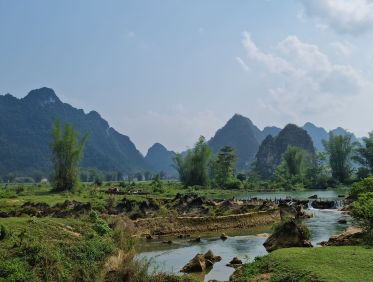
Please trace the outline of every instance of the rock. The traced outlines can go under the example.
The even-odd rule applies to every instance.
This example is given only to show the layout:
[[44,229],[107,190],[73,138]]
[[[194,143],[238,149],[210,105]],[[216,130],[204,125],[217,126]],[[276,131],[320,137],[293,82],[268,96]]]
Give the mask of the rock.
[[148,234],[147,234],[145,238],[148,240],[152,240],[153,239],[152,235]]
[[221,261],[221,257],[219,256],[215,256],[213,252],[210,250],[208,250],[204,255],[205,259],[209,260],[213,262],[216,262]]
[[342,198],[346,196],[342,194],[337,196],[340,198]]
[[193,239],[192,238],[191,242],[201,242],[201,237],[197,237]]
[[235,257],[229,262],[228,266],[233,266],[242,265],[242,261],[237,257]]
[[166,241],[162,241],[163,244],[170,244],[174,243],[170,240]]
[[229,239],[228,238],[228,236],[224,233],[222,233],[220,237],[220,239],[225,240]]
[[281,224],[277,229],[263,244],[267,251],[270,252],[280,248],[299,247],[313,247],[309,240],[308,235],[301,226],[296,224],[294,220],[289,220],[291,221],[281,223]]
[[310,199],[316,199],[319,197],[316,195],[317,194],[313,195],[307,198]]
[[364,234],[362,229],[360,228],[353,227],[349,227],[342,233],[341,234],[330,237],[328,241],[324,241],[320,243],[320,245],[325,246],[345,246],[356,245],[360,245],[363,241]]
[[347,224],[347,220],[345,219],[339,219],[338,222],[340,224]]
[[260,234],[256,234],[256,236],[262,238],[266,238],[270,237],[270,234],[268,233],[258,233]]
[[199,253],[183,267],[180,271],[185,273],[202,272],[206,271],[208,268],[212,267],[214,263],[220,261],[222,257],[218,256],[215,256],[211,250],[210,250],[204,254]]
[[311,204],[312,207],[318,209],[331,209],[335,208],[335,202],[333,201],[313,201]]
[[180,271],[185,273],[200,272],[204,272],[206,269],[207,268],[206,261],[203,254],[199,253],[183,267]]

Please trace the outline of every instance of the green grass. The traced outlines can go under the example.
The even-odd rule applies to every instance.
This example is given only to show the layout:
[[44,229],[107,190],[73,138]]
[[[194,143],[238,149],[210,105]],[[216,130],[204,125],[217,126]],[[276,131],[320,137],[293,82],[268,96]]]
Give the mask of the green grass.
[[242,270],[240,281],[249,281],[259,274],[267,273],[271,273],[271,281],[301,281],[308,282],[312,281],[339,282],[345,281],[364,282],[373,281],[373,249],[356,246],[349,246],[347,247],[332,247],[310,248],[298,248],[280,249],[264,257],[259,258],[253,263],[245,266]]
[[68,218],[63,219],[59,218],[40,218],[21,217],[17,218],[8,218],[0,219],[0,224],[4,226],[7,231],[6,238],[0,241],[0,281],[94,281],[99,274],[106,257],[115,251],[115,244],[110,236],[100,236],[94,229],[94,225],[87,220],[83,220]]

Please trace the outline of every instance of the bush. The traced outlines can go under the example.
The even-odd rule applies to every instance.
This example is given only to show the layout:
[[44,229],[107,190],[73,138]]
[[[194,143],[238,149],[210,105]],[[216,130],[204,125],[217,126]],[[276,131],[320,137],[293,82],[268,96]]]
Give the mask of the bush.
[[358,200],[355,201],[352,205],[352,215],[359,223],[359,224],[363,229],[366,233],[367,237],[367,243],[372,244],[373,244],[373,192],[367,192],[369,193],[364,193],[360,195],[359,194]]
[[224,187],[227,189],[241,189],[243,186],[242,182],[238,179],[234,178],[228,180]]
[[361,193],[362,194],[368,192],[373,192],[373,176],[370,176],[358,182],[354,183],[352,188],[350,192],[350,198],[355,199],[357,199]]
[[111,229],[107,223],[102,219],[98,219],[94,225],[92,227],[96,232],[98,235],[103,236],[107,234],[110,234],[112,230]]
[[6,238],[8,234],[7,230],[4,225],[0,224],[0,241]]

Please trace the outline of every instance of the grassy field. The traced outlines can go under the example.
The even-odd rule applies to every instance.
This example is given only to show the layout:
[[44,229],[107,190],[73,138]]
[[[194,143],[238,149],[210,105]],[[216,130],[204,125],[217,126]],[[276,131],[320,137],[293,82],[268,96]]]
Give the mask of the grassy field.
[[[348,246],[350,247],[333,247],[311,248],[298,248],[280,249],[264,257],[258,259],[253,263],[245,266],[241,271],[239,277],[236,281],[300,281],[309,282],[311,281],[340,282],[344,281],[349,282],[366,282],[373,281],[373,249],[356,246],[356,247]],[[253,280],[261,278],[266,280]]]
[[121,192],[125,192],[126,199],[142,200],[149,198],[159,199],[170,198],[174,198],[177,193],[196,193],[201,196],[216,199],[222,199],[231,198],[243,192],[243,190],[228,190],[212,188],[200,188],[196,187],[184,188],[180,183],[172,181],[163,181],[160,188],[155,186],[152,182],[140,182],[123,184],[118,182],[106,183],[102,186],[98,187],[93,184],[82,184],[81,188],[74,192],[56,193],[52,191],[50,184],[33,184],[29,185],[21,184],[14,184],[0,187],[0,210],[7,211],[15,209],[21,206],[26,202],[42,202],[51,205],[64,202],[66,200],[73,200],[85,203],[90,202],[95,210],[102,210],[109,200],[114,204],[123,199],[124,195],[109,195],[103,192],[110,187],[117,187]]
[[6,236],[0,240],[0,281],[76,281],[81,280],[88,281],[93,280],[100,273],[105,257],[113,253],[115,249],[114,242],[109,234],[105,235],[97,232],[94,224],[86,220],[67,218],[40,218],[20,217],[18,218],[0,218],[0,224],[6,228]]

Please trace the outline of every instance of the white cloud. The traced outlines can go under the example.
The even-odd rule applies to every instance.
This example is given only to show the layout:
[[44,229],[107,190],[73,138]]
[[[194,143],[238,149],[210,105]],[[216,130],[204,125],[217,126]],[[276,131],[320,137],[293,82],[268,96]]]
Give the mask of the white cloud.
[[243,70],[247,72],[248,70],[249,72],[249,68],[248,65],[244,62],[242,58],[237,56],[236,58],[235,56],[235,58],[237,62],[242,68]]
[[356,96],[364,92],[371,85],[360,72],[351,66],[338,64],[333,63],[327,55],[321,51],[319,47],[313,44],[302,42],[297,36],[288,36],[276,45],[272,52],[266,52],[258,48],[248,32],[243,32],[243,45],[251,61],[265,68],[272,76],[267,79],[265,83],[267,86],[268,94],[262,98],[262,103],[264,110],[269,110],[272,114],[286,116],[288,121],[303,121],[308,118],[312,119],[316,116],[319,117],[339,113],[347,106],[347,98],[352,96],[356,98]]
[[333,42],[329,45],[331,45],[337,53],[338,54],[344,56],[349,56],[351,55],[354,48],[354,47],[351,43],[347,42]]
[[305,12],[308,15],[322,21],[334,29],[338,32],[345,33],[358,34],[368,30],[373,29],[373,3],[368,0],[298,0],[303,4]]

